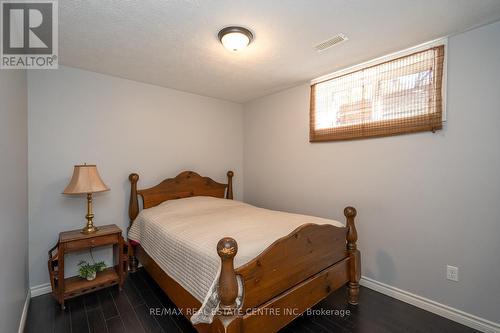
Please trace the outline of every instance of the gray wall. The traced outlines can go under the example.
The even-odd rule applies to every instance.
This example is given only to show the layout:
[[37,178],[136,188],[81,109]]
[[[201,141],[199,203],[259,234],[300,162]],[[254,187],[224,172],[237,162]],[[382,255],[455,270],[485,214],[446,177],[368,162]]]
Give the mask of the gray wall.
[[[500,322],[500,106],[500,22],[452,37],[449,41],[448,62],[448,115],[444,130],[438,132],[353,141],[309,144],[308,139],[309,85],[304,85],[269,96],[246,105],[244,114],[245,134],[244,145],[245,201],[264,207],[334,218],[343,221],[342,208],[349,204],[358,208],[358,223],[363,275],[382,282],[496,322]],[[446,264],[458,266],[460,282],[452,282],[445,279]]]
[[0,178],[0,278],[0,332],[17,332],[23,307],[27,294],[28,282],[28,272],[27,268],[28,256],[28,204],[27,181],[27,93],[26,72],[22,70],[0,70],[0,170],[2,174]]
[[[235,173],[235,197],[241,199],[243,188],[243,142],[242,105],[71,68],[63,67],[57,70],[30,71],[28,75],[29,97],[29,139],[30,285],[35,286],[49,282],[46,264],[47,250],[56,243],[59,231],[81,228],[84,224],[85,206],[85,197],[68,197],[61,194],[72,173],[73,165],[85,162],[97,164],[102,177],[112,191],[94,195],[95,224],[100,225],[114,223],[125,229],[128,225],[129,174],[136,171],[141,175],[139,187],[149,187],[167,177],[171,177],[186,169],[194,170],[222,182],[226,182],[226,171],[231,168]],[[66,275],[76,274],[75,262],[81,258],[89,258],[86,251],[67,258]],[[109,262],[110,250],[104,249],[95,253]]]

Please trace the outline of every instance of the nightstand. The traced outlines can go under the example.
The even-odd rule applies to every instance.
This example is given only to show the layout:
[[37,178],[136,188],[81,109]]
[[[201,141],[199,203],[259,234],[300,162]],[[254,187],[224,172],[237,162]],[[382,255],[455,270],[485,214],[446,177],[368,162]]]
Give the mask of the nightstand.
[[[121,290],[127,272],[128,256],[128,247],[122,236],[122,231],[117,225],[100,226],[97,232],[90,234],[84,234],[77,230],[69,231],[60,233],[58,242],[49,252],[48,266],[53,296],[57,299],[63,310],[65,307],[65,300],[71,298],[97,290],[118,284]],[[75,276],[64,279],[64,257],[66,253],[110,245],[113,245],[114,263],[116,266],[107,268],[103,271],[98,273],[95,279],[91,281]]]

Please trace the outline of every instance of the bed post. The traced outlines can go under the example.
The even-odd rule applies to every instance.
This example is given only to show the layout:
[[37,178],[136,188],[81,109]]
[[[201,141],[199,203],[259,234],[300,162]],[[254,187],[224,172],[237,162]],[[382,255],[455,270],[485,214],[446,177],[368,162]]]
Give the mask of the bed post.
[[236,276],[234,269],[234,258],[238,249],[237,243],[233,238],[225,237],[220,240],[217,245],[217,250],[218,254],[221,259],[221,271],[219,279],[218,291],[220,302],[220,309],[223,315],[228,316],[233,315],[236,305],[236,299],[238,295],[238,286]]
[[234,177],[234,172],[232,171],[228,171],[227,173],[228,181],[227,190],[226,199],[233,199],[233,194],[232,181],[233,175]]
[[[129,230],[133,223],[139,213],[139,208],[137,188],[137,184],[139,179],[139,175],[135,173],[129,174],[129,180],[131,184],[131,189],[129,205],[129,215],[130,223],[127,231]],[[137,271],[138,264],[138,260],[135,256],[135,246],[131,245],[129,240],[129,247],[130,251],[129,258],[129,271],[133,273]]]
[[233,238],[225,237],[220,240],[217,245],[217,252],[221,260],[221,270],[218,283],[219,309],[220,314],[214,318],[214,324],[212,327],[212,332],[222,333],[220,332],[231,333],[241,332],[241,317],[237,316],[236,309],[236,299],[238,295],[238,285],[236,275],[234,268],[234,258],[238,250],[237,242]]
[[348,296],[348,300],[349,304],[356,305],[358,304],[359,292],[359,283],[361,275],[360,253],[357,249],[356,243],[358,238],[356,229],[354,219],[357,213],[355,207],[346,207],[344,210],[344,214],[347,220],[347,232],[346,239],[347,243],[346,248],[348,254],[350,258],[349,269]]

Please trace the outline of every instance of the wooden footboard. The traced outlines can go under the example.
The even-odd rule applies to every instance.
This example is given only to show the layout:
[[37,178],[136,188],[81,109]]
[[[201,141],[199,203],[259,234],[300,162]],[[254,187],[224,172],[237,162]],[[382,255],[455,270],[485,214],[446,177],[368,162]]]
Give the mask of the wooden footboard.
[[262,305],[255,310],[243,316],[241,326],[241,332],[256,332],[260,333],[275,332],[284,327],[299,315],[307,310],[329,295],[333,291],[344,285],[348,280],[348,276],[350,259],[346,258],[318,273],[288,290]]
[[242,309],[254,308],[273,298],[287,290],[346,257],[346,228],[340,228],[330,225],[321,225],[307,224],[301,226],[289,235],[278,240],[259,256],[247,264],[237,269],[235,273],[242,277],[245,288],[245,296]]
[[[360,254],[356,247],[357,235],[354,223],[356,211],[353,207],[347,207],[344,211],[347,221],[346,228],[340,228],[330,225],[305,224],[290,234],[276,241],[257,257],[245,265],[235,270],[233,266],[233,259],[237,253],[237,242],[231,238],[224,238],[219,241],[217,249],[222,262],[222,268],[219,283],[219,293],[221,313],[213,324],[215,332],[275,332],[335,290],[348,282],[348,299],[350,304],[357,304],[359,292],[360,266]],[[236,309],[236,299],[238,294],[237,275],[241,277],[244,286],[242,307]]]

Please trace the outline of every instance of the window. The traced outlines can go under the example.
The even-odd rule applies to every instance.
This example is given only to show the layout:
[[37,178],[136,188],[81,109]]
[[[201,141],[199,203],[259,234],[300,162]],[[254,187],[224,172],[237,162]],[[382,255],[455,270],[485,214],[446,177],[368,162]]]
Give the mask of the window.
[[312,84],[311,88],[310,137],[310,142],[342,140],[384,136],[423,131],[434,131],[442,128],[442,92],[444,49],[444,45],[434,47],[364,68]]

